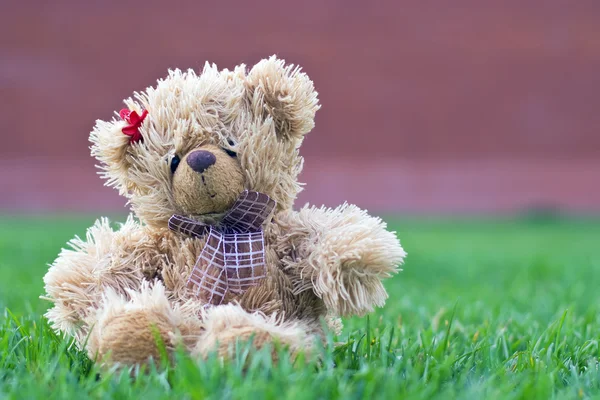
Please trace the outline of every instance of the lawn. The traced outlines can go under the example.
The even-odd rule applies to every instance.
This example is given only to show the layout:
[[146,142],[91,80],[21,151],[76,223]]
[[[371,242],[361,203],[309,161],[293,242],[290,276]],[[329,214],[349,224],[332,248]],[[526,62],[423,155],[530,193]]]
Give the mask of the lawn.
[[134,379],[126,372],[100,371],[66,339],[54,336],[42,316],[48,304],[38,298],[42,293],[42,275],[59,250],[73,234],[82,235],[94,219],[85,217],[0,218],[0,397],[15,398],[155,398],[337,398],[487,398],[583,398],[600,396],[600,220],[468,220],[453,221],[389,218],[390,224],[398,233],[409,255],[403,272],[386,283],[390,296],[387,306],[366,318],[347,319],[344,334],[330,341],[346,343],[334,350],[331,345],[322,350],[322,363],[289,363],[284,354],[281,362],[274,366],[264,352],[254,354],[243,347],[232,362],[222,363],[214,358],[201,362],[179,355],[177,366],[150,370]]

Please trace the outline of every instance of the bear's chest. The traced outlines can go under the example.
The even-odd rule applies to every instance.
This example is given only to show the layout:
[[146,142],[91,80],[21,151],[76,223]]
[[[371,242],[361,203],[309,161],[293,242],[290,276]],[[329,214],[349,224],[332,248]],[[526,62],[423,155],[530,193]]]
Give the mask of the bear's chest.
[[271,240],[265,235],[252,235],[220,236],[208,234],[198,238],[184,238],[167,246],[162,266],[156,270],[157,278],[163,281],[167,290],[171,291],[175,297],[183,301],[196,298],[206,303],[219,304],[228,299],[240,297],[250,288],[259,284],[267,276],[272,268],[279,268],[276,253],[272,250]]

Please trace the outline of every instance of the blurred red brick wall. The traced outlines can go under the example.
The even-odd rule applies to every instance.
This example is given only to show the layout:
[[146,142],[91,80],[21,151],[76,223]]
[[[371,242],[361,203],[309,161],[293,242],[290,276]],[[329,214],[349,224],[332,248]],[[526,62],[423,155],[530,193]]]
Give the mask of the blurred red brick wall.
[[0,182],[0,210],[102,210],[122,207],[124,202],[95,176],[94,162],[89,156],[87,136],[96,118],[108,118],[121,107],[121,100],[165,75],[167,68],[200,68],[206,59],[228,69],[241,62],[249,65],[274,53],[301,66],[314,80],[324,108],[317,114],[317,127],[305,142],[306,171],[302,178],[308,185],[300,200],[333,205],[347,199],[377,211],[480,212],[512,211],[535,205],[555,206],[578,211],[600,211],[600,24],[600,1],[462,1],[437,3],[392,1],[208,2],[108,1],[70,2],[1,2],[0,7]]

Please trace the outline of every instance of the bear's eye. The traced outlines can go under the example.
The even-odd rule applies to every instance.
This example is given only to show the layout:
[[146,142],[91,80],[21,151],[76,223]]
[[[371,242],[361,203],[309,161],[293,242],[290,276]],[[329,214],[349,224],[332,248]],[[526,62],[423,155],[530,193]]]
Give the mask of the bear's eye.
[[228,155],[235,158],[236,156],[237,158],[237,153],[231,150],[227,149],[223,149]]
[[[237,158],[237,153],[231,150],[227,149],[223,149],[228,155],[235,158],[236,156]],[[227,141],[230,146],[234,146],[236,144],[230,139],[227,140]]]
[[176,173],[175,172],[180,162],[180,160],[179,156],[175,155],[171,160],[170,167],[172,173]]

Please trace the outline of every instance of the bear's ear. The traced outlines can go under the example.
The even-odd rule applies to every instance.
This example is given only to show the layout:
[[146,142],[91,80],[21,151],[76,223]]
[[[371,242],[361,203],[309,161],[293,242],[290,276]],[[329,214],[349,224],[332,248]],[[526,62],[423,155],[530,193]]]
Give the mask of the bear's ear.
[[246,89],[255,117],[266,119],[271,116],[275,123],[276,134],[281,138],[288,140],[300,139],[314,127],[314,119],[316,111],[320,108],[318,100],[318,95],[310,78],[295,65],[285,65],[284,61],[273,56],[268,59],[262,60],[251,69],[246,79]]
[[106,186],[112,186],[118,189],[121,195],[126,195],[132,188],[132,184],[128,178],[128,169],[130,165],[131,158],[130,147],[141,145],[129,135],[125,133],[130,125],[127,121],[114,118],[110,121],[97,120],[94,128],[90,135],[91,148],[91,155],[97,159],[101,164],[97,166],[102,170],[101,175],[106,181]]

